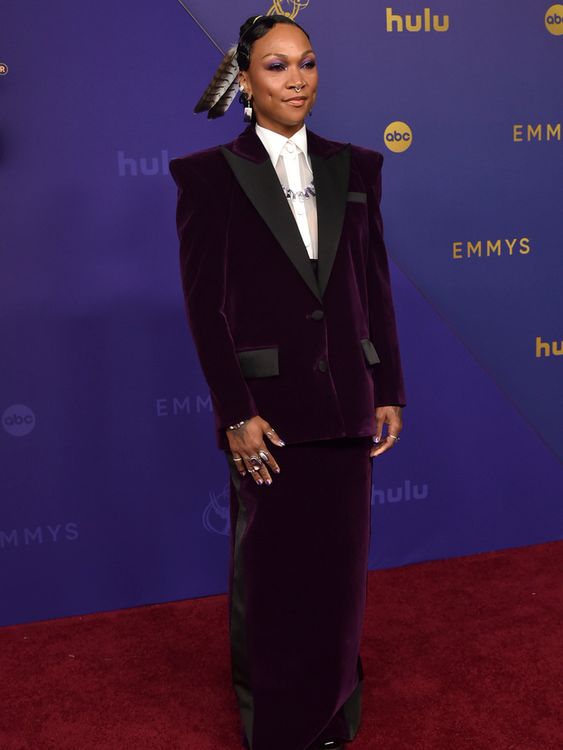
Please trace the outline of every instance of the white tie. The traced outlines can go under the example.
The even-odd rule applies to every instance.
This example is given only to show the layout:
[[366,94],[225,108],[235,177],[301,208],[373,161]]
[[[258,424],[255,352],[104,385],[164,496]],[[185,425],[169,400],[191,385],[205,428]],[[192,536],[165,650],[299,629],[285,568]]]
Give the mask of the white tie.
[[[282,149],[281,154],[285,176],[281,170],[277,170],[281,181],[295,193],[302,192],[311,181],[313,176],[306,160],[305,155],[296,144],[288,140]],[[316,202],[313,195],[308,198],[299,200],[289,200],[290,205],[307,251],[311,258],[317,258],[316,215]]]

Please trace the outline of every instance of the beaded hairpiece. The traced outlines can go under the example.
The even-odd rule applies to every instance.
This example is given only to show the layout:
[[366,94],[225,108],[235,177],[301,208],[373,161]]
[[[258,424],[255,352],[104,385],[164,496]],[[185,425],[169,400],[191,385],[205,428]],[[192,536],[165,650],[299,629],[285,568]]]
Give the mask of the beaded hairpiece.
[[212,119],[223,116],[236,96],[238,89],[238,76],[240,69],[236,58],[239,44],[246,34],[263,15],[257,15],[252,23],[241,36],[236,45],[231,46],[222,59],[211,81],[201,96],[194,108],[194,113],[208,111],[208,118]]

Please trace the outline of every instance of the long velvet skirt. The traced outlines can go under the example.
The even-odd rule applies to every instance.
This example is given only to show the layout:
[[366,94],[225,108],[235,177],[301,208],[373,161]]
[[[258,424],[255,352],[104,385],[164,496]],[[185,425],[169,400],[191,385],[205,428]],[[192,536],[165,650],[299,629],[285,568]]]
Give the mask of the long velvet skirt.
[[331,739],[352,740],[359,728],[361,713],[362,668],[359,647],[365,609],[370,532],[372,460],[368,454],[373,443],[371,437],[350,437],[279,446],[268,445],[281,467],[280,475],[272,472],[273,484],[257,486],[250,474],[240,477],[229,452],[225,452],[230,472],[231,544],[229,602],[232,679],[241,715],[243,745],[251,750],[307,750]]

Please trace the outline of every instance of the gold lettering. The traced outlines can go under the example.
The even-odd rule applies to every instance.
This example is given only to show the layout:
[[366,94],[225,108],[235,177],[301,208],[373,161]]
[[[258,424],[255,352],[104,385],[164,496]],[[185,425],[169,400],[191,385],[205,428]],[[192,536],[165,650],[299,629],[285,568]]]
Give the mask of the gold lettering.
[[513,138],[514,142],[520,142],[523,140],[522,137],[522,130],[523,126],[519,124],[515,124],[517,125],[513,125]]
[[559,342],[557,341],[553,341],[552,344],[551,350],[553,355],[555,356],[559,356],[563,355],[563,340]]
[[538,141],[542,141],[542,127],[540,122],[535,128],[531,125],[527,125],[527,140],[529,141],[537,137]]
[[505,251],[508,255],[513,256],[517,252],[523,255],[531,253],[531,240],[527,237],[511,238],[492,240],[492,239],[472,241],[452,241],[452,259],[458,259],[476,257],[501,257]]
[[506,239],[505,241],[509,249],[509,254],[512,256],[515,244],[517,240],[516,238],[512,240],[510,240]]
[[543,342],[540,336],[536,336],[536,357],[550,356],[550,347],[548,342]]
[[550,141],[552,136],[559,141],[561,140],[561,124],[559,123],[553,127],[549,122],[547,125],[547,140]]
[[494,242],[487,240],[487,258],[492,254],[497,254],[500,258],[501,252],[501,248],[502,244],[500,239]]
[[401,16],[397,14],[393,14],[392,8],[386,8],[386,23],[387,31],[390,32],[394,31],[393,26],[396,22],[398,32],[403,32],[403,21]]
[[442,23],[440,26],[439,20],[439,16],[435,15],[434,18],[434,30],[440,32],[446,32],[449,28],[449,16],[446,14],[444,14]]
[[412,21],[413,16],[407,14],[405,17],[405,27],[407,31],[412,32],[416,32],[421,30],[422,26],[422,19],[420,15],[415,15],[416,22]]
[[519,249],[520,254],[528,254],[531,250],[529,242],[530,242],[529,238],[525,237],[524,237],[520,239],[520,251]]
[[445,32],[449,30],[450,23],[450,19],[449,15],[445,14],[441,17],[437,14],[432,14],[430,7],[425,7],[422,14],[407,14],[403,17],[402,15],[393,13],[392,7],[386,7],[386,31],[391,32],[395,31],[402,32],[405,30],[411,32],[418,32],[422,30],[429,33],[433,30],[439,32]]
[[467,257],[470,257],[472,254],[481,257],[482,243],[479,239],[475,245],[470,241],[468,241],[467,246]]

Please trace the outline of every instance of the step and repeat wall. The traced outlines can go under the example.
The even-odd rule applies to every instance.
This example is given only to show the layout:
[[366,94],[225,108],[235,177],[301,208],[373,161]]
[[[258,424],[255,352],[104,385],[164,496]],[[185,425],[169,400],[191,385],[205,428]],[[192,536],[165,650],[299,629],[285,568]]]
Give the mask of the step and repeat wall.
[[408,395],[403,436],[398,448],[374,461],[371,568],[384,568],[563,538],[562,321],[561,311],[563,170],[562,139],[563,5],[535,0],[439,0],[429,5],[412,0],[338,2],[334,0],[270,1],[140,0],[86,5],[65,0],[31,4],[9,0],[3,4],[0,34],[0,165],[2,226],[0,264],[0,621],[2,625],[226,592],[228,557],[228,475],[224,458],[215,446],[210,399],[185,320],[179,273],[175,215],[176,189],[167,167],[170,158],[231,140],[245,127],[238,101],[219,121],[192,114],[193,107],[247,15],[288,13],[309,31],[319,60],[320,92],[307,126],[323,136],[376,149],[384,155],[382,208],[393,279]]

